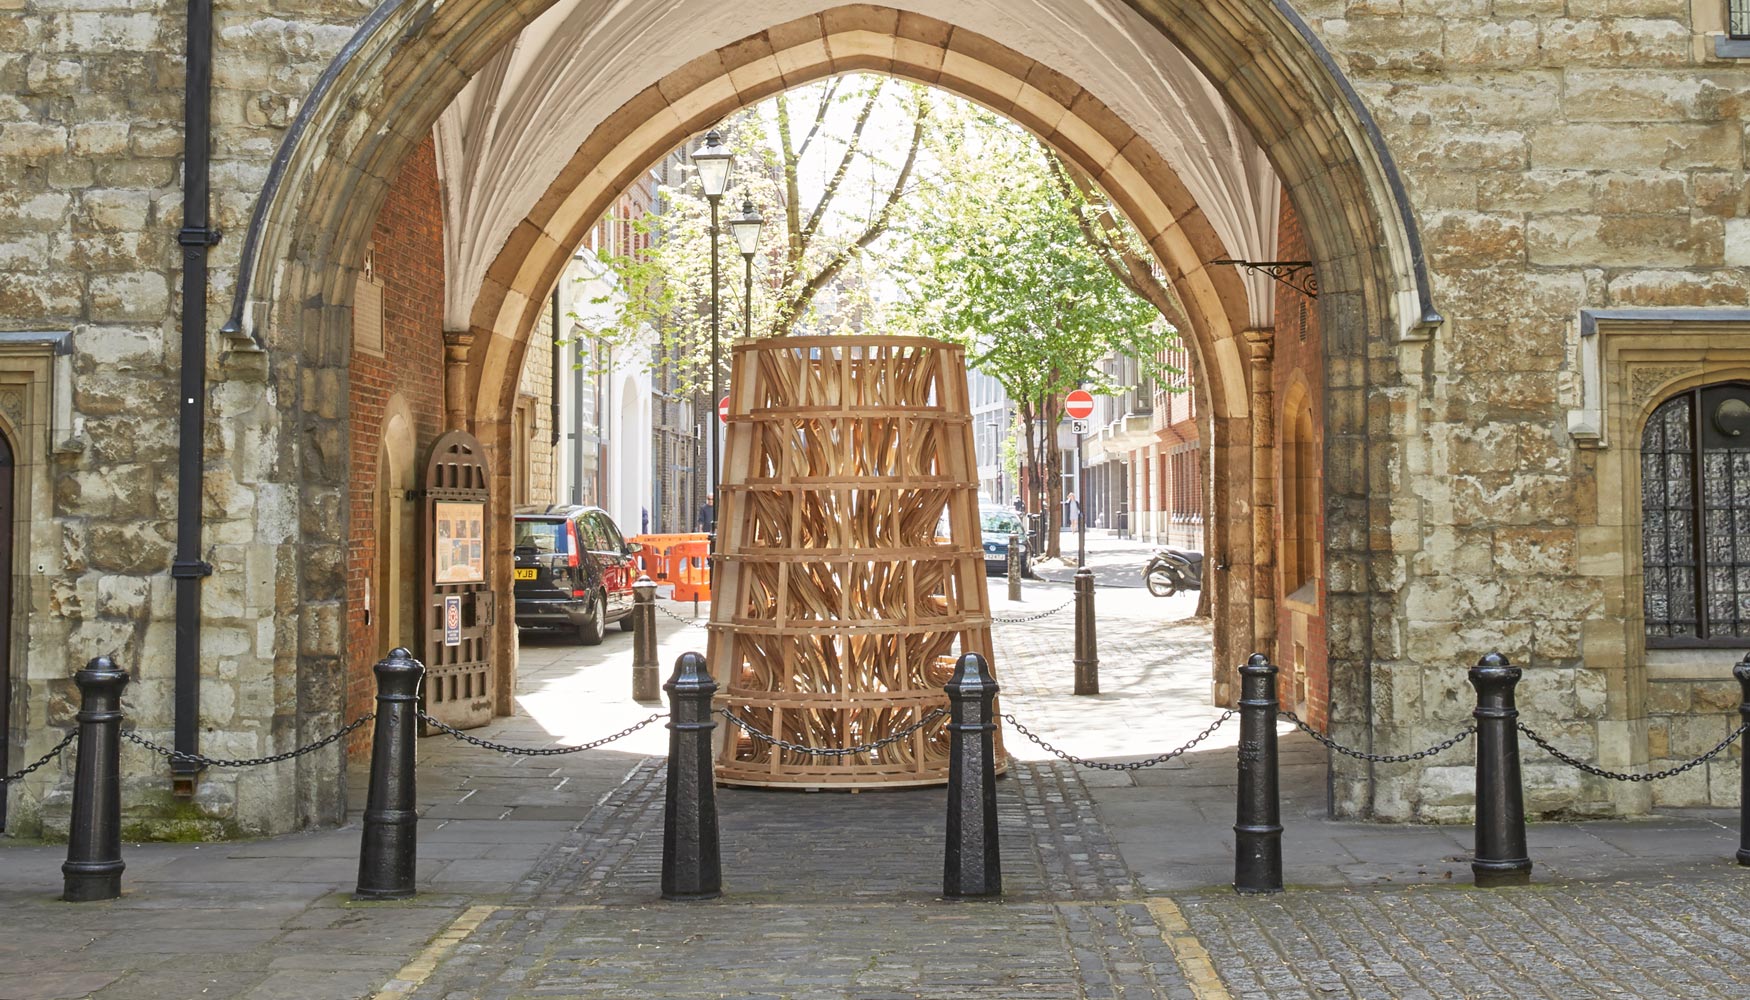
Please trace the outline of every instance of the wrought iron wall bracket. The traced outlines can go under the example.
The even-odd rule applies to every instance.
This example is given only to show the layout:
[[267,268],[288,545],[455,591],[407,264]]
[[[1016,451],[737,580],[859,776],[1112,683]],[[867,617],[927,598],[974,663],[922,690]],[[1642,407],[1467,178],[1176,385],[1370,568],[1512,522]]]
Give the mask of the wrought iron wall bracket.
[[1318,298],[1317,276],[1312,261],[1266,261],[1258,262],[1225,258],[1209,261],[1216,265],[1231,265],[1262,273],[1276,281],[1310,298]]
[[178,230],[178,244],[185,247],[208,247],[216,245],[221,241],[222,231],[218,228],[184,227]]
[[211,576],[214,571],[212,564],[203,560],[177,560],[172,563],[170,573],[171,577],[181,579],[196,579]]

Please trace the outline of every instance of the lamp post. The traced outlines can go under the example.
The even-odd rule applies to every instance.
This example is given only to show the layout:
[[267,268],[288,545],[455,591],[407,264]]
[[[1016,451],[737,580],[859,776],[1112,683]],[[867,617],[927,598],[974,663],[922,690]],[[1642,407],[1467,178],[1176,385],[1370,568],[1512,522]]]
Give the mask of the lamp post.
[[751,338],[753,333],[751,323],[751,288],[752,262],[755,255],[764,220],[754,207],[751,198],[744,198],[741,214],[731,217],[728,224],[734,239],[744,259],[744,336]]
[[[702,146],[692,154],[702,190],[710,205],[711,287],[711,407],[714,412],[721,398],[720,380],[720,297],[718,237],[718,204],[727,187],[733,156],[732,152],[722,143],[720,135],[714,128],[705,135]],[[720,461],[719,426],[710,424],[708,416],[706,424],[712,428],[710,477],[707,486],[709,496],[713,497],[718,486]],[[710,552],[715,554],[716,526],[714,512],[710,541]]]

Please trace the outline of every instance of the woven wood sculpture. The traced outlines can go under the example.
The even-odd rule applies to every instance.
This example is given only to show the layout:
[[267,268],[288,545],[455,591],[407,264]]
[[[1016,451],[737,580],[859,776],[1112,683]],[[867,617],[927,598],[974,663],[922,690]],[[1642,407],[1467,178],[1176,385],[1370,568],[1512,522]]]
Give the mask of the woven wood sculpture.
[[[906,728],[947,702],[942,689],[958,653],[976,651],[990,659],[989,611],[978,525],[976,471],[963,350],[925,337],[849,336],[763,339],[733,346],[718,548],[708,654],[713,675],[726,683],[719,703],[754,727],[798,745],[841,748],[867,744]],[[728,784],[791,787],[907,786],[945,783],[948,775],[946,716],[908,737],[868,753],[833,758],[778,748],[723,724],[716,776]],[[947,538],[937,531],[946,514]]]

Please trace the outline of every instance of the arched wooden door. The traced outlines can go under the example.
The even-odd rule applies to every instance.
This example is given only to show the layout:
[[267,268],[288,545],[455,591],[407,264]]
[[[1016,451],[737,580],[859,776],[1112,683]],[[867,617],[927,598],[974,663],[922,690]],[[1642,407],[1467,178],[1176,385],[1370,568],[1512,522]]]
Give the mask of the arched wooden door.
[[490,472],[481,443],[472,435],[460,430],[445,433],[434,445],[426,466],[423,499],[424,661],[427,667],[423,697],[426,713],[453,727],[466,728],[483,725],[491,719],[495,681],[490,655],[490,633],[496,612],[488,571],[489,492]]
[[[4,432],[0,432],[0,775],[11,771],[9,748],[11,741],[10,722],[12,714],[10,649],[11,645],[13,563],[13,543],[15,456],[10,441]],[[6,829],[8,789],[0,787],[0,830]]]

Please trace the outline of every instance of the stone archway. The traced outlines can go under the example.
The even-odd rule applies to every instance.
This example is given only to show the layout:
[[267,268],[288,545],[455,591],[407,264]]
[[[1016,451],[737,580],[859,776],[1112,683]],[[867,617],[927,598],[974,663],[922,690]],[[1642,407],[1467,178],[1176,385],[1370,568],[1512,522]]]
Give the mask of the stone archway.
[[[665,72],[653,64],[637,89],[600,121],[495,253],[460,335],[472,334],[468,373],[474,432],[492,448],[507,450],[515,375],[546,294],[572,248],[633,173],[735,108],[800,82],[854,69],[876,70],[928,82],[984,103],[1031,128],[1098,180],[1149,239],[1191,314],[1191,345],[1205,378],[1196,390],[1212,415],[1213,560],[1217,567],[1252,564],[1251,448],[1247,294],[1235,272],[1209,263],[1231,254],[1173,166],[1139,136],[1137,109],[1115,109],[1064,72],[961,24],[893,8],[772,3],[773,13],[742,12],[770,26],[749,35],[705,22],[675,42],[703,53]],[[1377,610],[1368,557],[1378,505],[1369,502],[1367,387],[1398,380],[1391,345],[1437,319],[1428,307],[1415,235],[1371,123],[1316,41],[1285,4],[1254,0],[1135,0],[1114,42],[1138,49],[1174,44],[1198,67],[1263,148],[1303,220],[1318,272],[1329,365],[1325,484],[1333,522],[1327,559],[1344,588],[1332,592],[1332,674],[1363,675],[1373,639],[1365,623]],[[345,380],[345,327],[354,269],[395,165],[425,138],[439,113],[489,58],[550,4],[406,5],[375,12],[307,104],[278,182],[264,199],[246,245],[233,323],[234,363],[267,350],[269,381],[280,387],[281,439],[306,488],[319,498],[345,482],[332,429],[309,429],[299,419],[329,385]],[[1225,627],[1217,641],[1217,662],[1236,662],[1269,614],[1248,575],[1234,572],[1214,596]],[[320,630],[299,629],[299,673],[332,671],[336,655]],[[297,577],[305,608],[335,601],[326,572],[307,558]],[[335,543],[331,526],[318,517],[301,527],[305,554]],[[1357,725],[1368,716],[1364,697],[1349,697],[1341,707]],[[509,498],[508,463],[497,462],[493,494]],[[1217,698],[1230,696],[1218,676]]]

